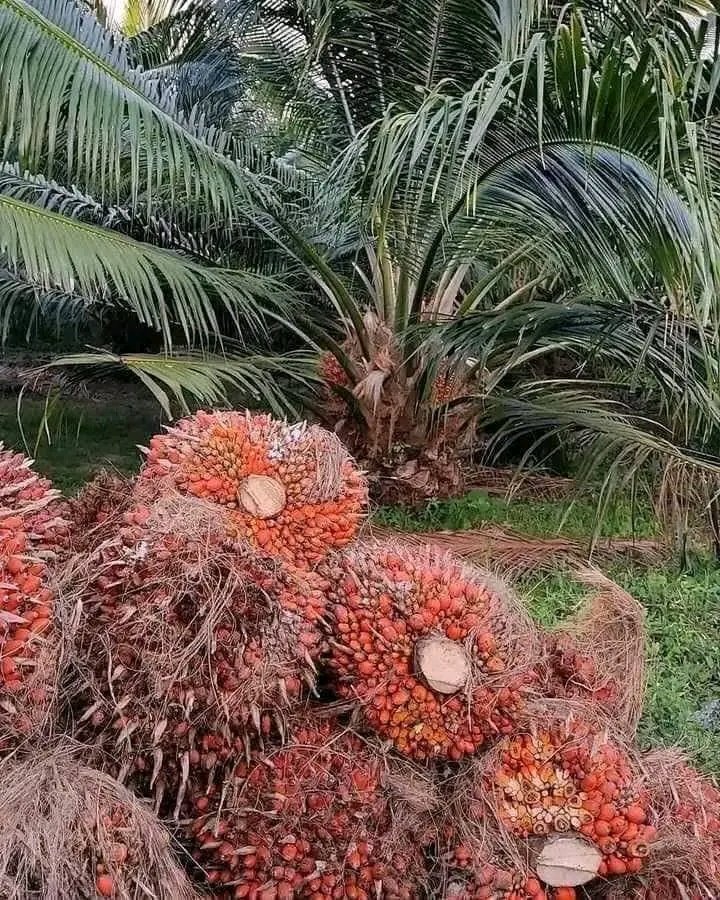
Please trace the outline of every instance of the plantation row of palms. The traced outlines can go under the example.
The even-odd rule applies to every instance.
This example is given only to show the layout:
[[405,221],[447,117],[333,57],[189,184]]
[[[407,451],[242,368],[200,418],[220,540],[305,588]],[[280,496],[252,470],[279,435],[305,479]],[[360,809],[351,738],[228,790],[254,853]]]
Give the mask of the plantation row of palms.
[[81,323],[113,315],[137,320],[160,336],[162,352],[117,356],[98,351],[59,359],[64,366],[130,369],[163,401],[218,403],[228,388],[252,405],[314,410],[329,417],[362,460],[380,472],[403,475],[418,492],[452,491],[462,485],[462,456],[481,451],[493,459],[520,444],[523,461],[541,461],[562,442],[571,447],[583,477],[601,478],[603,497],[642,470],[662,471],[669,496],[711,502],[720,479],[720,248],[716,181],[720,168],[720,76],[714,3],[625,0],[556,3],[551,0],[399,0],[391,6],[371,0],[130,0],[122,13],[70,0],[0,0],[0,128],[4,157],[0,177],[0,318],[3,334],[41,319]]

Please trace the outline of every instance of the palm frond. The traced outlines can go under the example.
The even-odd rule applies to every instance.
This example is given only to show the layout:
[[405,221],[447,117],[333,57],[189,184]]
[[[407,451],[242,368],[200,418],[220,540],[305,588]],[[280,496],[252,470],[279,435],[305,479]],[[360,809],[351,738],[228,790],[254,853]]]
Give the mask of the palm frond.
[[231,220],[238,196],[249,196],[249,177],[224,154],[230,147],[224,136],[206,129],[196,120],[183,118],[170,102],[153,95],[145,82],[129,65],[127,46],[121,38],[103,29],[98,22],[67,0],[0,0],[0,133],[4,139],[5,155],[13,154],[24,168],[54,177],[58,166],[75,182],[118,201],[125,167],[129,167],[133,205],[142,189],[147,205],[166,184],[172,196],[189,194],[211,211]]
[[169,417],[177,413],[177,406],[183,412],[189,412],[192,403],[214,406],[230,405],[268,408],[278,415],[300,417],[301,407],[293,402],[293,397],[306,390],[316,378],[314,358],[303,354],[288,354],[269,357],[256,355],[234,355],[220,356],[187,351],[157,356],[138,354],[118,356],[103,352],[67,355],[54,360],[50,366],[67,368],[83,379],[89,371],[94,378],[122,369],[137,377],[155,398]]
[[168,251],[141,243],[119,233],[96,227],[0,194],[0,251],[6,258],[10,267],[22,268],[28,279],[43,289],[93,296],[110,288],[118,304],[126,306],[145,324],[161,332],[170,344],[176,326],[187,340],[202,340],[220,331],[215,306],[224,307],[240,328],[241,320],[256,330],[262,327],[261,304],[285,306],[288,292],[273,281],[257,275],[203,266]]

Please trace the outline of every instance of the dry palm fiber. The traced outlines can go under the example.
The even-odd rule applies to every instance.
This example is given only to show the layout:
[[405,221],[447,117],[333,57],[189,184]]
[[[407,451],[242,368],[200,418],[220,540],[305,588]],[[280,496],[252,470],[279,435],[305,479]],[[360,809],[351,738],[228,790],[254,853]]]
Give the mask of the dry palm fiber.
[[0,809],[3,815],[0,830],[0,896],[5,900],[94,900],[98,897],[111,897],[120,900],[191,900],[199,897],[174,857],[169,835],[147,806],[107,775],[86,766],[81,760],[81,748],[69,742],[0,761]]
[[566,500],[571,496],[576,487],[573,479],[536,472],[527,472],[510,468],[501,468],[485,466],[473,466],[466,478],[466,485],[489,494],[517,499],[544,500]]
[[134,488],[133,480],[107,470],[102,470],[73,497],[67,502],[67,514],[70,525],[70,545],[73,553],[85,553],[93,551],[104,541],[113,537],[123,523],[123,515],[131,510],[136,501],[133,494]]
[[224,898],[328,898],[418,898],[426,876],[421,844],[433,838],[422,821],[429,821],[436,798],[431,778],[427,772],[395,771],[391,759],[327,718],[309,717],[294,728],[292,741],[280,748],[238,763],[232,778],[197,793],[194,798],[194,818],[186,822],[196,858],[217,895]]
[[559,894],[565,900],[583,895],[577,889],[647,871],[657,833],[654,814],[639,761],[603,723],[591,707],[540,700],[527,711],[529,724],[501,742],[492,752],[472,762],[467,772],[458,779],[457,798],[450,810],[457,834],[454,861],[471,870],[483,865],[496,854],[501,859],[513,859],[517,869],[527,877],[536,877],[548,887],[568,889]]
[[[418,546],[437,546],[459,557],[507,575],[517,576],[555,570],[564,567],[574,567],[587,563],[591,550],[584,542],[563,538],[538,538],[520,534],[494,526],[466,531],[447,531],[401,534],[393,530],[373,526],[368,532],[373,538],[394,540],[401,539],[408,544]],[[654,564],[663,558],[664,548],[657,541],[648,540],[612,539],[595,545],[592,551],[593,559],[610,561],[628,557],[647,565]]]
[[303,423],[289,425],[267,416],[233,412],[200,413],[182,420],[164,434],[152,438],[140,482],[161,488],[163,482],[170,481],[180,492],[211,500],[227,510],[229,527],[234,535],[301,568],[311,568],[331,551],[343,547],[355,538],[367,505],[367,489],[365,480],[336,436],[319,427]]
[[81,587],[84,568],[83,613],[76,635],[77,697],[75,705],[86,739],[95,734],[97,742],[114,757],[121,779],[130,774],[140,790],[154,790],[159,807],[164,795],[171,811],[177,812],[187,778],[195,766],[210,772],[237,754],[244,754],[250,739],[282,726],[283,714],[301,699],[304,686],[314,684],[314,658],[322,649],[318,624],[325,602],[318,576],[286,566],[226,537],[222,514],[213,503],[169,493],[150,506],[139,506],[125,516],[127,523],[115,540],[106,542],[92,556],[76,558],[66,581]]
[[372,542],[358,545],[330,559],[323,571],[329,584],[329,610],[333,624],[330,665],[339,696],[359,702],[366,723],[403,753],[416,758],[461,758],[514,727],[516,717],[535,678],[539,643],[535,629],[507,588],[483,571],[465,565],[434,548],[414,549],[394,543]]
[[584,569],[576,572],[575,577],[593,590],[593,595],[573,619],[562,624],[547,636],[546,694],[554,697],[586,701],[603,709],[629,737],[635,734],[642,710],[646,679],[645,664],[646,651],[645,612],[642,605],[615,583],[596,569]]
[[47,565],[67,539],[67,529],[58,495],[49,482],[33,471],[31,461],[22,455],[3,450],[0,444],[0,752],[26,737],[43,724],[49,715],[57,651],[52,625],[54,597]]

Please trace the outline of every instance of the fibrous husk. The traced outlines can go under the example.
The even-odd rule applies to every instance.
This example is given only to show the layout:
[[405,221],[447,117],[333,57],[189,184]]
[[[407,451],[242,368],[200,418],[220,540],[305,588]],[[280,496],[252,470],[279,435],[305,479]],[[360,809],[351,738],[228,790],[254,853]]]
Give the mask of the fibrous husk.
[[162,900],[193,900],[199,897],[174,856],[170,835],[146,805],[108,775],[84,765],[80,748],[68,741],[46,749],[35,748],[0,762],[0,896],[5,900],[95,900],[99,897],[112,897],[118,900],[142,900],[151,896]]
[[133,493],[134,489],[134,481],[109,470],[102,470],[73,497],[67,503],[68,517],[70,524],[70,546],[73,553],[85,553],[93,551],[104,541],[113,537],[123,523],[123,517],[136,503]]
[[[365,723],[403,753],[416,758],[461,758],[504,733],[512,731],[527,694],[532,690],[539,648],[536,630],[508,588],[481,570],[468,567],[439,550],[429,548],[417,550],[397,544],[372,542],[358,545],[330,559],[322,571],[329,583],[329,610],[333,623],[330,666],[339,695],[359,703]],[[453,643],[457,652],[449,655],[445,646]]]
[[0,444],[0,751],[6,750],[41,729],[49,719],[52,707],[58,649],[56,636],[53,632],[54,596],[48,564],[54,560],[67,539],[67,526],[58,492],[32,469],[32,461],[20,454],[2,450]]
[[186,824],[195,859],[205,872],[215,894],[223,898],[271,896],[283,900],[302,897],[313,898],[413,898],[422,896],[425,872],[421,845],[434,839],[427,824],[438,800],[431,775],[421,770],[411,774],[406,766],[398,772],[391,759],[330,719],[307,716],[292,728],[292,739],[285,745],[238,763],[231,777],[197,792],[192,782],[189,797],[193,814]]
[[66,581],[77,586],[85,573],[85,587],[81,590],[82,611],[75,641],[75,707],[81,735],[96,742],[115,763],[113,772],[132,781],[139,790],[154,793],[159,807],[177,815],[188,776],[197,767],[209,778],[229,759],[244,755],[252,742],[283,726],[283,717],[314,683],[315,661],[323,646],[319,625],[325,602],[319,577],[260,555],[250,545],[228,541],[221,513],[213,503],[168,493],[150,506],[140,506],[125,515],[126,524],[115,539],[102,544],[92,556],[76,558]]
[[489,863],[516,872],[516,880],[543,882],[546,897],[562,897],[566,900],[582,896],[576,888],[585,883],[589,889],[648,870],[657,832],[655,817],[639,758],[605,724],[592,707],[539,700],[527,708],[528,725],[505,739],[491,753],[472,761],[458,778],[453,801],[448,806],[446,881],[451,881],[456,868],[472,875],[472,884],[482,883],[482,872]]
[[[182,493],[212,501],[225,511],[228,530],[238,539],[248,540],[263,551],[303,568],[311,568],[334,549],[339,549],[354,539],[367,509],[367,483],[337,437],[324,429],[302,423],[290,425],[267,416],[232,411],[211,413],[201,412],[180,421],[165,434],[152,437],[138,484],[145,490],[152,488],[162,494],[167,483]],[[258,484],[258,476],[265,480],[264,486]]]
[[641,604],[619,586],[596,569],[584,569],[576,572],[576,578],[593,590],[593,595],[574,617],[549,634],[547,644],[546,690],[550,696],[583,701],[597,705],[630,737],[634,736],[642,711],[646,678],[645,666],[646,654],[645,611]]

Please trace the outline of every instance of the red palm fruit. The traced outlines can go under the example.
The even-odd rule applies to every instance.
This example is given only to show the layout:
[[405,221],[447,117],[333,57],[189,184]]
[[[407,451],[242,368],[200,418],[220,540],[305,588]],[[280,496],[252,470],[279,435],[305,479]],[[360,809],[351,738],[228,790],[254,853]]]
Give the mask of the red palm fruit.
[[293,733],[292,742],[272,753],[254,754],[249,763],[239,761],[232,778],[225,785],[215,782],[198,794],[191,780],[187,803],[193,818],[187,826],[195,859],[206,873],[215,895],[225,898],[248,897],[325,898],[418,898],[425,867],[417,838],[402,815],[393,816],[392,796],[385,782],[387,761],[350,732],[338,728],[327,719],[307,719]]
[[555,889],[542,885],[539,880],[516,869],[476,859],[466,846],[461,844],[455,851],[450,862],[450,871],[445,874],[444,879],[445,888],[442,893],[443,900],[575,900],[576,892],[571,888],[561,888]]
[[343,547],[355,538],[367,504],[367,489],[365,481],[337,437],[322,428],[301,423],[292,426],[263,415],[235,412],[200,412],[179,422],[165,434],[152,438],[139,484],[161,487],[167,481],[183,493],[219,504],[227,511],[228,527],[237,538],[250,541],[263,551],[303,568],[312,567],[332,550]]
[[111,746],[124,774],[132,774],[140,789],[165,794],[168,803],[176,802],[193,767],[209,774],[245,751],[250,743],[283,726],[283,717],[300,698],[306,685],[313,686],[315,660],[323,645],[318,625],[326,604],[318,575],[294,569],[227,538],[222,514],[214,505],[169,493],[150,507],[138,507],[125,515],[126,524],[114,541],[105,541],[88,560],[89,582],[84,594],[84,623],[78,631],[77,655],[84,675],[82,724],[86,730]]
[[67,526],[58,494],[48,481],[33,471],[30,460],[20,454],[2,450],[0,444],[0,701],[0,751],[11,746],[41,724],[48,712],[53,665],[55,657],[51,635],[54,596],[49,585],[48,562],[54,558],[67,539]]
[[460,758],[475,751],[495,737],[512,730],[534,676],[537,643],[533,627],[503,587],[481,571],[464,565],[433,548],[412,549],[374,543],[355,547],[330,559],[324,570],[329,587],[330,612],[334,625],[330,665],[339,695],[359,701],[367,724],[404,754],[417,758]]

